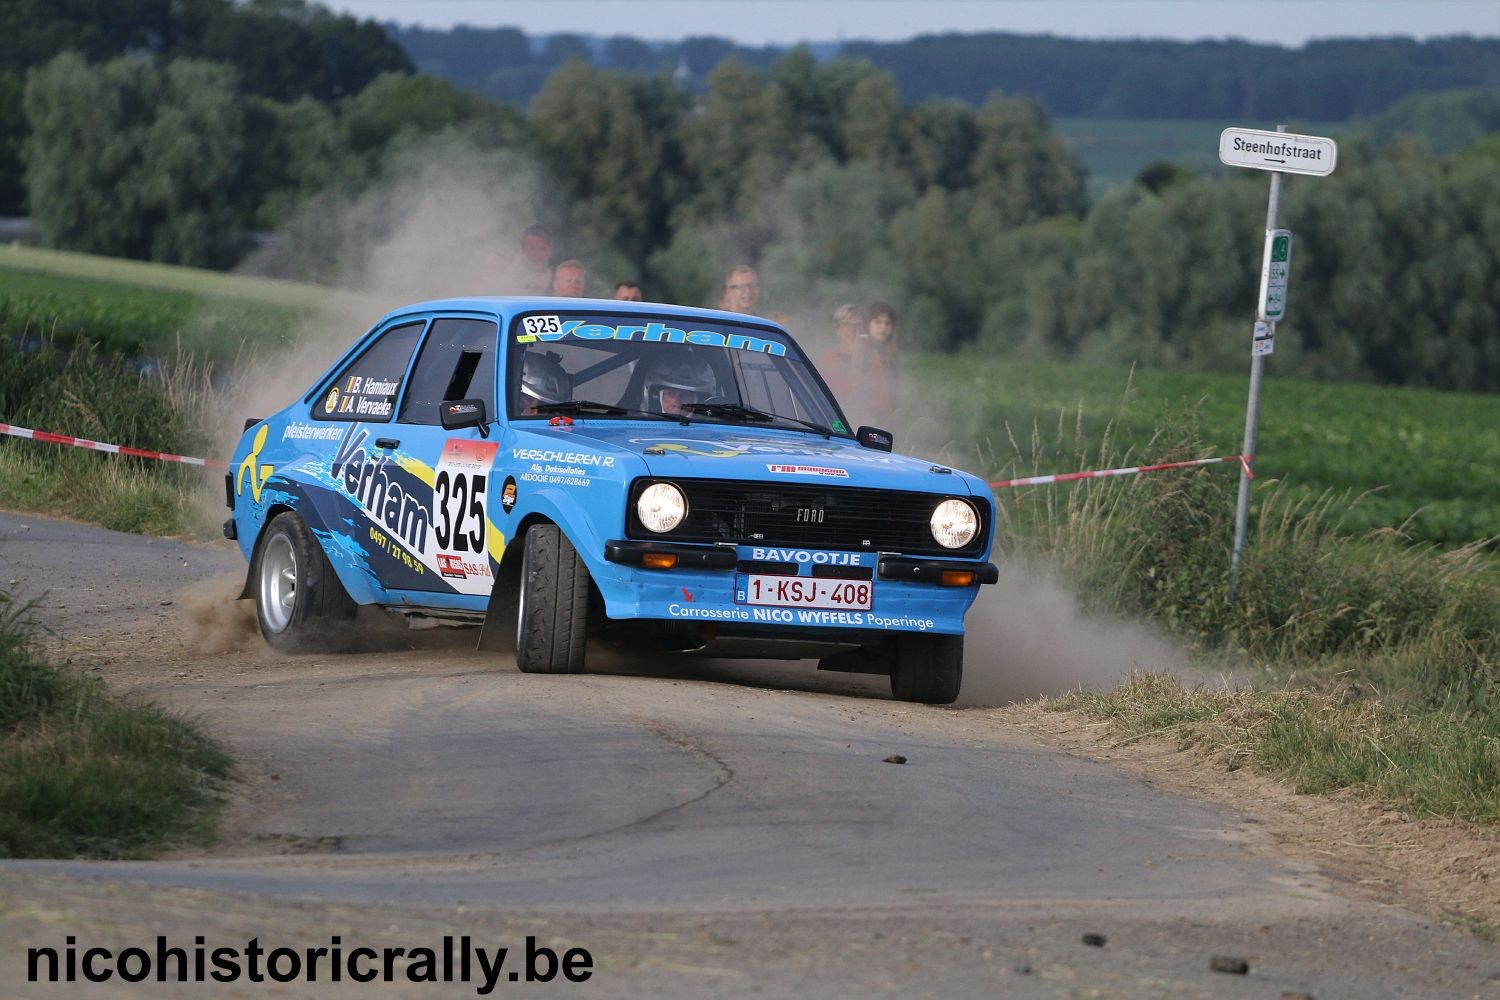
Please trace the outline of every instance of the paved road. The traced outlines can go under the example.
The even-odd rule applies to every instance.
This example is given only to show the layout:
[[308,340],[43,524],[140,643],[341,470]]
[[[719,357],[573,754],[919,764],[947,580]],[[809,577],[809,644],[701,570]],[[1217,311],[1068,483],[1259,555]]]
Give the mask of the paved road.
[[[1500,950],[1396,909],[1351,898],[1320,872],[1280,855],[1250,815],[1168,795],[1113,767],[1044,749],[982,710],[947,710],[891,703],[876,679],[821,675],[803,665],[712,665],[599,658],[603,672],[579,677],[527,676],[470,649],[464,632],[416,634],[402,652],[323,658],[274,658],[254,641],[207,655],[173,616],[184,589],[222,593],[238,556],[224,549],[137,538],[36,518],[0,514],[0,560],[8,580],[44,574],[56,605],[43,611],[81,665],[197,715],[240,756],[245,780],[227,814],[224,847],[152,863],[7,862],[0,871],[0,941],[45,943],[67,932],[127,944],[158,933],[312,946],[339,932],[346,941],[424,944],[450,932],[517,944],[528,934],[590,949],[597,967],[586,989],[606,996],[911,995],[1342,997],[1500,995]],[[1210,971],[1213,955],[1245,957],[1247,976]],[[18,978],[17,949],[0,950],[0,974]],[[326,989],[291,984],[277,995],[329,995]],[[407,985],[403,995],[470,995]],[[1104,934],[1103,948],[1083,944],[1084,933]]]

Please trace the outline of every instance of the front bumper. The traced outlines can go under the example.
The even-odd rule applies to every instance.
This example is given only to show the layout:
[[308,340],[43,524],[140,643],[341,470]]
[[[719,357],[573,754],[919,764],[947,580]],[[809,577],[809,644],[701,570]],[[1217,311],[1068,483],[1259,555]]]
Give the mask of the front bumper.
[[[979,584],[996,582],[999,570],[991,562],[913,558],[869,552],[792,550],[746,546],[706,546],[652,541],[614,540],[605,543],[605,567],[594,575],[610,620],[623,621],[644,619],[688,623],[719,629],[752,629],[758,634],[791,638],[838,637],[860,642],[893,632],[963,634],[963,618],[977,596]],[[856,610],[828,607],[765,606],[748,603],[742,581],[748,574],[872,581],[871,608]]]

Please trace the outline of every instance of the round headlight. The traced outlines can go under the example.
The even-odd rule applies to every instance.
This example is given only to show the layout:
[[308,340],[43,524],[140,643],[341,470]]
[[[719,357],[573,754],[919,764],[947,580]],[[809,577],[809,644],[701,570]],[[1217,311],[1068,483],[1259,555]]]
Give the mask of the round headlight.
[[979,527],[979,518],[973,506],[966,501],[950,498],[937,505],[931,517],[930,528],[934,539],[945,548],[958,549],[968,544],[975,536]]
[[653,484],[645,489],[637,499],[637,514],[642,524],[649,530],[659,533],[669,532],[681,524],[687,513],[687,503],[683,492],[673,484],[662,482]]

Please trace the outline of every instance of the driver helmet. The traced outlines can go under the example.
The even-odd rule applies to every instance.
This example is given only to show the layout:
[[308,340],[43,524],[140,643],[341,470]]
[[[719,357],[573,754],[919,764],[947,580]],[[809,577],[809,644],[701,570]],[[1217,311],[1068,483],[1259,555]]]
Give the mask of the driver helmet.
[[561,364],[557,355],[553,353],[528,352],[524,357],[520,388],[523,409],[529,409],[537,404],[565,402],[572,397],[571,378]]
[[645,410],[667,411],[662,399],[664,390],[671,390],[675,393],[678,407],[685,403],[706,401],[717,394],[717,381],[707,360],[688,356],[672,358],[660,358],[652,361],[644,376]]

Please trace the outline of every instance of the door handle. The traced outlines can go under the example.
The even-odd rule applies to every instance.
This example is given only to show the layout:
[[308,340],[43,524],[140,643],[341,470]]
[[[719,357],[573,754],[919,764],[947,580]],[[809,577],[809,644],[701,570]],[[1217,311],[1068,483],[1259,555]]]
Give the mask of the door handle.
[[398,448],[400,444],[400,440],[389,438],[377,438],[375,443],[378,448],[394,450]]

